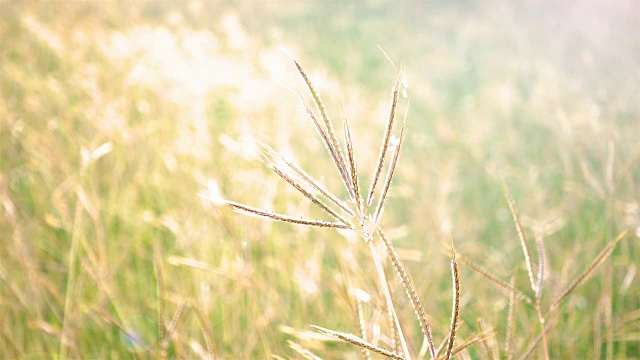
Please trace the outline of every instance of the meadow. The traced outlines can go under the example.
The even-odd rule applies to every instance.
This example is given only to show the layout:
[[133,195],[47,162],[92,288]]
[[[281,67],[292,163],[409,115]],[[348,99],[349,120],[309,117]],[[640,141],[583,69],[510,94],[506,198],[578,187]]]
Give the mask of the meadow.
[[[535,359],[640,359],[640,134],[638,5],[629,0],[614,3],[550,1],[427,2],[378,0],[363,2],[168,2],[0,2],[0,359],[329,359],[386,358]],[[314,94],[322,99],[328,123]]]

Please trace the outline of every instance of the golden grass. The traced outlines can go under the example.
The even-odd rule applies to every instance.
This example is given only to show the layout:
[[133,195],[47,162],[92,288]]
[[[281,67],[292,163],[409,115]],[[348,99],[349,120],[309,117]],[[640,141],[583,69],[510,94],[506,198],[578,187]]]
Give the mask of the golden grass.
[[[538,3],[510,4],[488,18],[472,7],[383,3],[373,5],[336,4],[340,9],[325,10],[314,4],[232,6],[221,3],[113,3],[0,3],[0,212],[0,358],[152,358],[221,359],[380,358],[384,355],[307,327],[313,324],[361,339],[364,343],[406,358],[567,358],[633,358],[638,352],[638,236],[640,228],[638,114],[629,14],[637,13],[635,6],[618,3],[594,14],[582,3],[571,18],[563,6],[542,22],[535,16]],[[412,104],[403,122],[405,80],[388,67],[375,44],[405,59]],[[272,44],[283,41],[283,35],[314,63],[314,72],[292,63]],[[302,107],[279,83],[294,81],[305,88]],[[450,232],[456,240],[457,277],[448,265]],[[267,166],[246,162],[255,156]],[[504,178],[509,194],[499,191]]]
[[[411,359],[412,352],[408,347],[388,285],[387,280],[372,243],[376,235],[385,247],[390,260],[413,308],[428,345],[430,355],[432,359],[438,358],[430,326],[413,282],[393,246],[378,224],[396,168],[405,134],[405,123],[403,123],[397,143],[392,146],[391,141],[393,132],[400,89],[400,74],[392,90],[389,114],[377,163],[367,197],[366,206],[364,206],[359,187],[359,177],[354,157],[353,146],[347,122],[343,121],[347,159],[344,158],[333,127],[318,93],[306,73],[298,62],[293,61],[304,81],[325,124],[320,124],[312,110],[303,102],[307,115],[319,134],[335,165],[350,197],[352,207],[347,206],[335,196],[330,195],[317,181],[307,175],[295,164],[285,161],[294,176],[287,175],[285,168],[269,162],[268,157],[285,158],[265,145],[265,162],[269,168],[324,212],[341,223],[335,223],[319,220],[312,220],[279,214],[231,201],[217,198],[205,192],[201,193],[201,197],[219,205],[225,205],[244,213],[265,218],[270,220],[287,222],[292,224],[345,229],[357,233],[369,244],[387,306],[387,310],[392,320],[390,326],[392,345],[395,351],[399,340],[403,355],[375,346],[351,334],[323,330],[341,339],[361,346],[366,350],[377,352],[389,357]],[[460,291],[460,280],[454,252],[452,260],[452,271],[454,282],[454,303],[451,320],[450,332],[445,353],[445,359],[450,359],[453,350],[460,313],[459,301]],[[390,148],[392,153],[378,203],[372,214],[368,213],[381,174]],[[316,189],[332,202],[345,210],[354,219],[348,220],[310,192],[309,188]],[[361,322],[361,333],[365,336],[364,327]],[[361,313],[357,313],[362,323]]]

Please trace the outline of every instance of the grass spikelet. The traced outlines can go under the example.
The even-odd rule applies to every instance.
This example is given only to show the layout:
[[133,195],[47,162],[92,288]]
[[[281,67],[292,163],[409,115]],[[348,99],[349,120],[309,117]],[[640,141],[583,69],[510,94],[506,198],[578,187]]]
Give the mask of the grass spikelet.
[[[347,188],[350,188],[350,182],[347,174],[347,170],[344,158],[340,149],[333,126],[327,114],[321,99],[307,75],[303,69],[297,61],[293,59],[296,67],[304,80],[318,110],[324,122],[327,138],[327,145],[333,153],[332,156],[334,161]],[[312,113],[307,109],[308,114]]]
[[347,173],[347,170],[339,146],[332,141],[331,137],[318,121],[313,112],[301,96],[301,101],[305,109],[308,116],[312,121],[325,147],[329,153],[335,165],[344,184],[351,193],[352,191],[350,179]]
[[367,342],[360,338],[352,334],[348,333],[339,332],[327,329],[319,326],[311,325],[312,327],[321,332],[338,338],[343,341],[351,343],[361,347],[372,351],[393,359],[401,360],[406,359],[401,355],[393,352],[382,348]]
[[625,230],[609,242],[594,259],[581,275],[576,278],[554,301],[547,312],[547,316],[558,308],[558,307],[568,296],[572,292],[588,278],[603,262],[613,251],[618,242],[624,238],[627,234],[629,230]]
[[450,332],[447,343],[447,346],[444,358],[445,360],[449,360],[451,358],[456,336],[460,315],[460,281],[458,265],[456,258],[455,249],[453,245],[453,239],[451,239],[452,253],[451,265],[453,286],[453,291],[452,310]]
[[400,77],[398,79],[392,89],[392,97],[390,105],[389,115],[383,138],[382,144],[380,150],[376,167],[374,173],[373,179],[368,194],[366,207],[368,208],[372,205],[373,195],[375,191],[384,165],[386,154],[388,150],[394,123],[397,104],[399,95]]
[[284,163],[297,175],[311,187],[329,200],[334,204],[339,207],[352,217],[356,214],[348,207],[346,203],[339,199],[318,182],[309,175],[301,168],[292,161],[288,159],[265,144],[260,143],[264,151],[265,152],[276,160]]
[[359,187],[359,182],[358,178],[357,165],[355,161],[355,157],[353,147],[352,138],[349,126],[348,121],[345,116],[343,120],[344,133],[345,137],[345,141],[347,152],[347,157],[351,178],[351,182],[353,190],[352,199],[356,206],[359,212],[362,212],[363,202],[361,193]]
[[271,212],[259,209],[235,202],[231,201],[226,201],[226,205],[237,211],[247,214],[272,220],[286,222],[301,225],[336,228],[343,229],[352,229],[349,225],[319,220],[315,220],[302,218],[298,218],[290,216]]
[[544,350],[545,359],[549,360],[549,350],[546,332],[544,328],[545,320],[542,314],[541,305],[541,297],[544,278],[545,255],[544,252],[543,235],[537,232],[536,237],[536,241],[538,252],[539,265],[538,274],[538,282],[535,288],[535,305],[536,311],[540,325],[541,329],[541,333]]
[[276,165],[270,165],[270,168],[278,175],[289,184],[301,193],[305,197],[321,209],[339,221],[343,224],[352,227],[349,223],[345,218],[340,215],[303,187],[303,185],[293,178],[286,174]]
[[503,191],[513,218],[521,245],[525,259],[527,270],[529,277],[531,287],[534,292],[536,291],[536,286],[537,282],[534,278],[533,271],[533,267],[531,261],[530,252],[520,219],[518,211],[515,205],[515,202],[512,196],[508,187],[504,181],[503,183]]
[[424,335],[427,339],[429,346],[429,351],[432,359],[436,359],[436,348],[433,339],[430,326],[426,318],[426,314],[408,273],[403,265],[391,243],[385,236],[381,229],[378,227],[377,232],[385,247],[400,280],[411,303]]
[[390,188],[393,177],[395,173],[396,166],[398,162],[400,152],[403,142],[404,138],[405,124],[403,124],[400,135],[397,144],[395,144],[394,148],[391,162],[385,179],[382,193],[374,214],[373,218],[374,223],[378,224],[381,215],[384,207],[389,188]]

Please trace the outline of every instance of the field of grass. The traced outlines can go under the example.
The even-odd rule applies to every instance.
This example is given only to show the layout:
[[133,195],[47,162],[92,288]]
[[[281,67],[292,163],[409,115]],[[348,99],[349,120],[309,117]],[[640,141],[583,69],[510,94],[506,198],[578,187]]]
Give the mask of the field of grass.
[[[341,144],[344,138],[343,118],[348,120],[363,194],[370,188],[389,114],[390,95],[402,63],[408,98],[399,95],[394,136],[407,116],[402,150],[380,222],[422,301],[437,348],[449,337],[452,312],[451,240],[456,250],[460,289],[455,357],[463,359],[640,359],[640,39],[637,22],[640,7],[633,1],[487,1],[480,5],[465,1],[375,1],[365,2],[61,2],[0,2],[0,359],[110,359],[127,358],[226,359],[381,358],[309,325],[355,335],[379,347],[416,358],[430,358],[420,325],[384,244],[375,237],[372,247],[354,231],[296,225],[243,214],[199,195],[205,193],[257,208],[314,220],[334,221],[260,161],[264,143],[293,161],[345,202],[350,195],[299,99],[298,92],[315,112],[313,100],[291,57],[298,59],[323,100]],[[373,255],[381,261],[408,352],[401,350]],[[523,255],[523,238],[530,257]]]

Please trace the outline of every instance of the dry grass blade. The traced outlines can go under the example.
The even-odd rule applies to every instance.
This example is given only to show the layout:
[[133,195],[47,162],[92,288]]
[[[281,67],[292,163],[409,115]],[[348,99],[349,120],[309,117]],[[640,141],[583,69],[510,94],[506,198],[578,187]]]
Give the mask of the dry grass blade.
[[398,161],[400,152],[404,139],[405,123],[403,123],[401,131],[400,136],[397,143],[394,147],[392,158],[384,183],[383,190],[379,201],[374,214],[374,223],[377,224],[378,223],[385,204],[386,199],[395,171]]
[[430,326],[426,318],[426,314],[408,273],[399,258],[391,243],[385,236],[381,229],[378,226],[377,231],[386,248],[388,254],[404,288],[407,296],[411,303],[421,327],[423,333],[429,344],[429,351],[432,359],[436,359],[436,349],[431,332]]
[[355,216],[355,214],[344,202],[333,195],[323,186],[309,175],[302,169],[293,162],[289,160],[282,155],[271,148],[268,145],[260,143],[266,153],[270,156],[284,163],[295,173],[310,186],[348,214],[351,216]]
[[[328,139],[328,144],[335,154],[332,154],[333,159],[338,169],[347,188],[350,188],[350,182],[348,177],[346,164],[338,143],[336,135],[332,124],[329,119],[323,104],[311,81],[298,62],[294,58],[293,60],[300,74],[303,78],[318,110],[324,122]],[[310,110],[306,110],[309,114]]]
[[453,246],[453,239],[451,240],[452,252],[452,257],[451,264],[453,287],[453,293],[452,310],[450,332],[447,343],[447,346],[444,359],[448,360],[451,358],[456,336],[460,315],[460,281],[458,265],[456,258],[455,250]]
[[348,342],[367,349],[393,359],[402,360],[405,358],[400,355],[367,342],[360,338],[352,334],[340,332],[335,331],[320,327],[319,326],[311,325],[311,326],[319,331],[336,337],[343,341]]
[[556,299],[547,312],[546,316],[558,308],[561,302],[565,300],[568,295],[572,292],[590,276],[597,268],[613,251],[618,242],[624,238],[627,234],[629,230],[625,230],[607,244],[603,250],[599,253],[581,275],[569,285],[563,293]]
[[484,276],[490,280],[510,293],[512,293],[519,299],[533,306],[534,302],[526,295],[516,288],[502,280],[495,275],[469,259],[459,253],[458,252],[458,257],[461,262],[469,267],[473,270]]
[[503,181],[503,191],[513,218],[522,248],[532,290],[535,292],[537,283],[534,278],[533,271],[533,267],[531,261],[530,252],[520,219],[518,211],[515,205],[515,202],[511,194],[507,185]]
[[279,214],[255,208],[246,205],[231,201],[225,201],[226,205],[236,210],[246,214],[269,219],[272,220],[286,222],[301,225],[336,228],[343,229],[350,229],[352,228],[348,225],[318,220],[307,219],[303,218],[298,218],[286,215]]
[[351,177],[351,181],[353,189],[352,198],[357,207],[358,211],[362,211],[363,200],[362,199],[362,195],[359,188],[357,165],[355,161],[355,155],[354,155],[352,139],[348,121],[345,117],[343,122],[345,141],[347,152],[347,159],[349,164],[349,168]]
[[366,207],[370,208],[373,198],[373,194],[375,191],[381,174],[385,159],[388,150],[394,123],[399,93],[400,77],[399,77],[392,90],[392,97],[390,107],[389,116],[383,137],[383,140],[373,178],[368,194]]
[[271,164],[269,167],[278,175],[284,180],[306,197],[309,200],[321,209],[345,225],[350,226],[349,222],[343,217],[336,212],[303,187],[303,185],[285,173],[275,164]]

